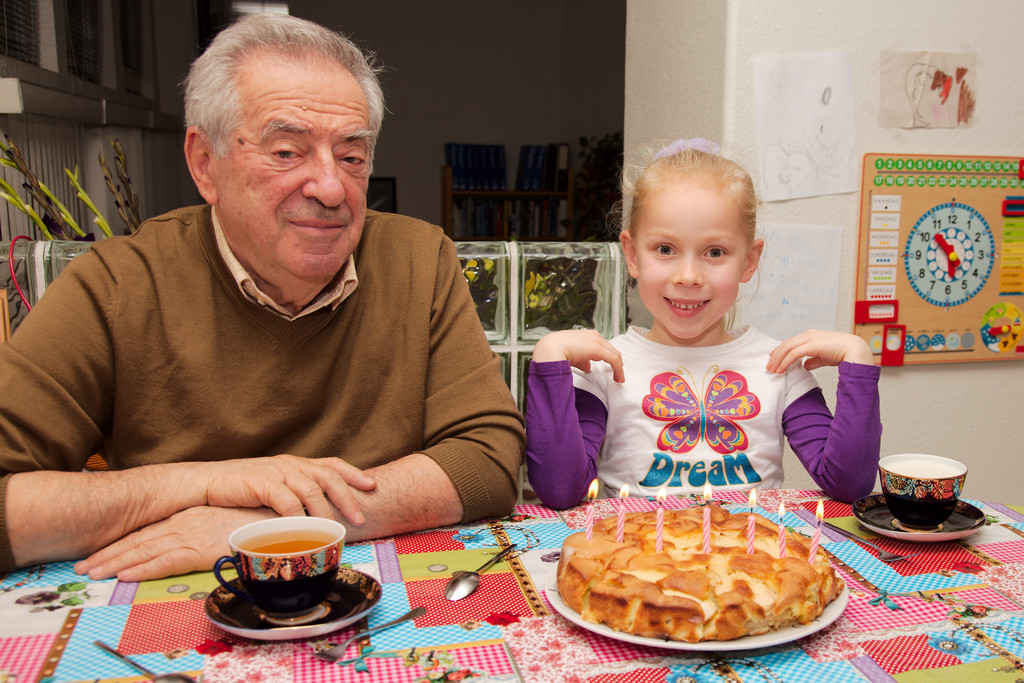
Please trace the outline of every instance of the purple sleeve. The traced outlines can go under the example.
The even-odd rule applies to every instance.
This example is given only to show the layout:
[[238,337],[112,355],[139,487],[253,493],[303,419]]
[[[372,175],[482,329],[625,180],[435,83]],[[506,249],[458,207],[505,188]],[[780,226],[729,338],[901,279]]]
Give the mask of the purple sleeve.
[[605,432],[607,411],[601,400],[589,392],[574,389],[569,361],[531,362],[529,366],[525,412],[527,439],[526,450],[527,472],[530,485],[544,504],[555,509],[564,509],[578,504],[585,498],[591,482],[596,477],[598,456]]
[[880,450],[881,427],[878,389],[879,367],[843,362],[838,365],[839,372],[835,416],[830,412],[820,389],[813,389],[791,403],[783,413],[783,429],[794,452],[818,486],[830,497],[845,502],[851,502],[871,492],[877,477],[877,466]]

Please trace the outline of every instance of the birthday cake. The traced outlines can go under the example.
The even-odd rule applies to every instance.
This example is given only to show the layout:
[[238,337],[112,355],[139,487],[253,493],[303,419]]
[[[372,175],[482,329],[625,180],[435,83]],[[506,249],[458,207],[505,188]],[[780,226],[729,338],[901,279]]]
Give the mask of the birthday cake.
[[811,540],[788,531],[785,536],[785,557],[779,557],[782,549],[777,525],[755,514],[753,552],[748,554],[748,514],[732,514],[715,504],[710,506],[710,553],[703,553],[703,507],[665,510],[661,552],[657,551],[656,511],[625,514],[622,543],[617,541],[617,518],[613,516],[594,522],[590,541],[582,531],[565,539],[557,572],[557,587],[563,601],[583,619],[634,635],[688,642],[723,641],[813,621],[843,590],[843,583],[820,550],[808,563]]

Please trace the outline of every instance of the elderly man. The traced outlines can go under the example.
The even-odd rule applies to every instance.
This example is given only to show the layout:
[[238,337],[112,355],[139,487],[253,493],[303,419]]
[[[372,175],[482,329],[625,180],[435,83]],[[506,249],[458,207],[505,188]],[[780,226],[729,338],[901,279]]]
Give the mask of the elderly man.
[[[241,20],[222,32],[193,66],[187,82],[185,155],[192,176],[207,205],[182,209],[147,221],[136,235],[105,240],[72,263],[0,351],[0,569],[78,557],[77,572],[136,581],[211,567],[232,529],[261,517],[309,513],[343,520],[354,540],[505,514],[515,503],[524,436],[521,421],[475,313],[452,243],[437,228],[412,219],[367,211],[365,195],[384,105],[374,69],[352,42],[315,24],[286,16],[260,15]],[[93,451],[106,456],[110,472],[82,472]]]

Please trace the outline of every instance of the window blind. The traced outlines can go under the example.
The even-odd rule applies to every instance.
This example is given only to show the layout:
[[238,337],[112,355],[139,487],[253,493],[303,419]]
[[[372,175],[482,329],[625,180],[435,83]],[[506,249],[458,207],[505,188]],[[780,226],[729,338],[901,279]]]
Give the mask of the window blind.
[[0,0],[0,10],[3,26],[0,32],[0,48],[5,56],[39,66],[39,34],[37,0]]
[[94,83],[99,83],[102,75],[102,0],[65,0],[67,23],[67,56],[69,73]]
[[123,0],[120,4],[120,32],[122,56],[122,65],[127,68],[138,72],[142,70],[142,21],[139,0]]

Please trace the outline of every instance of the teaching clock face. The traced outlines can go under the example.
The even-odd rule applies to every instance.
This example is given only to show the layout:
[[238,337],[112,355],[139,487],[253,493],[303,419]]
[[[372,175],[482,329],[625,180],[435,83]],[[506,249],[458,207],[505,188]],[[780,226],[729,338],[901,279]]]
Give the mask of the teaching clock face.
[[921,216],[909,233],[904,254],[905,271],[909,282],[916,293],[929,304],[942,307],[958,306],[968,301],[982,289],[992,271],[994,256],[994,238],[986,219],[974,207],[954,202],[935,205]]

